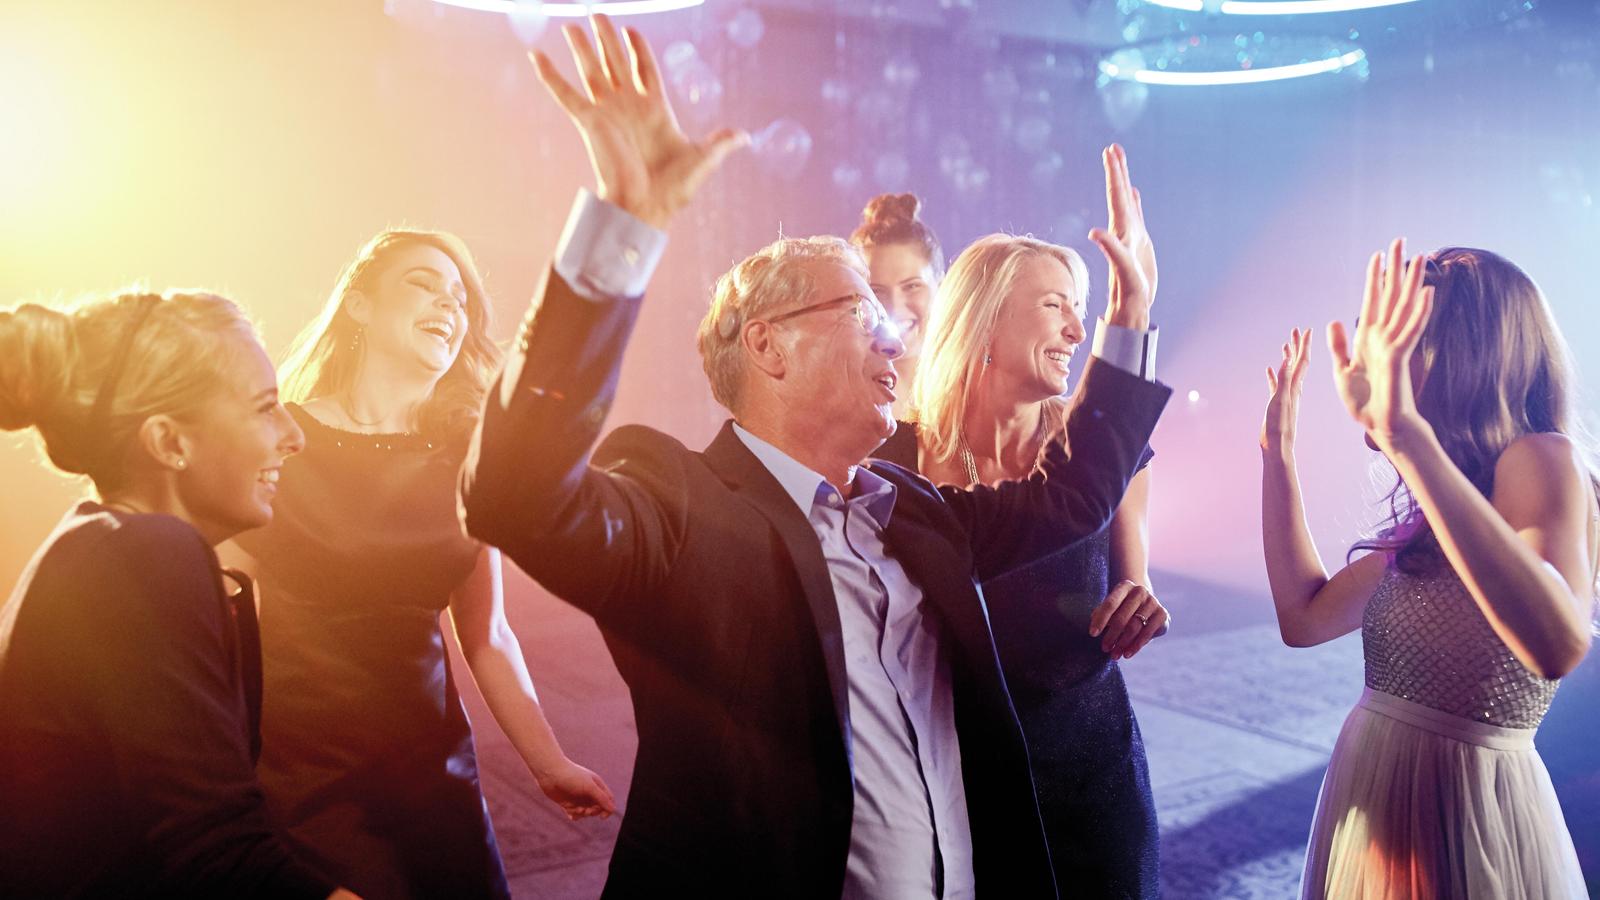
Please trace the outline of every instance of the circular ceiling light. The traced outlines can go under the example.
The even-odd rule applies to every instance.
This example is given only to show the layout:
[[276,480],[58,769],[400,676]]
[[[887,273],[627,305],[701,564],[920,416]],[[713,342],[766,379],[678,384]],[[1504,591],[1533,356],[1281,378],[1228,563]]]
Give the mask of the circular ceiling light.
[[1200,86],[1260,83],[1348,71],[1365,78],[1368,66],[1365,51],[1344,41],[1292,37],[1268,38],[1259,31],[1252,35],[1240,34],[1227,38],[1199,35],[1181,36],[1114,52],[1099,62],[1100,83],[1118,80],[1165,86]]
[[610,0],[606,2],[519,2],[515,0],[433,0],[435,2],[467,9],[500,13],[530,12],[552,17],[582,18],[596,12],[611,16],[623,16],[675,11],[700,6],[706,0]]

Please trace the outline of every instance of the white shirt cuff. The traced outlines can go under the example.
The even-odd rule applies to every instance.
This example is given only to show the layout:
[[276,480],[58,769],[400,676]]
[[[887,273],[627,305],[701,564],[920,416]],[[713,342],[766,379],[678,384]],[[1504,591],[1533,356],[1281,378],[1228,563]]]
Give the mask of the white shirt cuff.
[[666,246],[667,234],[622,209],[597,197],[586,189],[580,189],[557,246],[554,266],[556,273],[578,294],[591,302],[642,296]]
[[1091,350],[1092,356],[1148,381],[1155,381],[1155,365],[1158,330],[1154,327],[1145,331],[1118,326],[1099,319]]

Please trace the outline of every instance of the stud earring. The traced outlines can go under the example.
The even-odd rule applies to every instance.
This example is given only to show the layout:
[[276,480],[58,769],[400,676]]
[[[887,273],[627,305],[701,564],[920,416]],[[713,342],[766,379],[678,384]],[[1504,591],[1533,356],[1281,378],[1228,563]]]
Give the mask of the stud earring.
[[175,468],[180,471],[186,470],[187,466],[187,460],[183,458],[178,458],[174,463]]

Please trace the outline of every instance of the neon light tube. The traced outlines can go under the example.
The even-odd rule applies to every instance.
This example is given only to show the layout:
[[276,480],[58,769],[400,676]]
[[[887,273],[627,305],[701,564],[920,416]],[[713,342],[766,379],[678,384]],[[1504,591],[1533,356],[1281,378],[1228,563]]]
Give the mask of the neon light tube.
[[1143,69],[1124,71],[1114,64],[1102,61],[1099,70],[1108,77],[1154,85],[1193,86],[1256,83],[1304,77],[1341,70],[1364,59],[1365,51],[1357,49],[1334,58],[1259,69],[1201,72],[1166,71]]

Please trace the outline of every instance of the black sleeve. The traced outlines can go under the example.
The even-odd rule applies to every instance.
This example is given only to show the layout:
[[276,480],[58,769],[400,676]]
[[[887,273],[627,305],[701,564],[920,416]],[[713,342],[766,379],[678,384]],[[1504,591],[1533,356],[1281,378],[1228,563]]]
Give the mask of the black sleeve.
[[939,488],[962,524],[974,553],[975,575],[983,582],[1094,535],[1109,522],[1141,460],[1155,426],[1172,389],[1143,379],[1100,361],[1092,361],[1085,371],[1067,418],[1066,439],[1072,443],[1070,456],[1059,441],[1047,446],[1043,469],[1024,479],[963,489],[948,487]]
[[84,635],[94,646],[91,678],[95,701],[115,758],[116,776],[133,808],[145,811],[148,845],[155,850],[163,883],[182,895],[250,897],[326,897],[335,886],[297,861],[269,822],[251,758],[247,714],[237,668],[237,648],[214,554],[195,531],[177,520],[152,516],[126,522],[104,547],[105,556],[94,563],[106,573],[116,595],[103,598],[102,613],[91,618],[99,634]]
[[649,429],[621,428],[607,440],[601,466],[590,464],[596,441],[615,394],[622,357],[638,313],[638,298],[592,301],[579,296],[553,271],[547,271],[545,282],[501,373],[491,389],[461,473],[457,505],[468,535],[498,547],[543,586],[597,618],[628,613],[613,606],[614,599],[648,597],[669,571],[680,547],[687,506],[687,486],[680,471],[652,469]]

